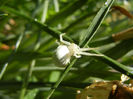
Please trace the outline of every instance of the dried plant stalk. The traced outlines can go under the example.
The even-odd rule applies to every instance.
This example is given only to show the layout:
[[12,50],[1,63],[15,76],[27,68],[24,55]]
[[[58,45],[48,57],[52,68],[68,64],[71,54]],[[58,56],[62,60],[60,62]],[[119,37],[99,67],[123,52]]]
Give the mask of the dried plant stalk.
[[114,10],[117,10],[124,15],[131,19],[133,19],[133,15],[128,11],[124,8],[119,6],[112,6],[113,11]]
[[133,27],[132,27],[128,29],[127,29],[116,34],[113,34],[112,36],[114,40],[114,41],[125,40],[123,39],[133,38]]

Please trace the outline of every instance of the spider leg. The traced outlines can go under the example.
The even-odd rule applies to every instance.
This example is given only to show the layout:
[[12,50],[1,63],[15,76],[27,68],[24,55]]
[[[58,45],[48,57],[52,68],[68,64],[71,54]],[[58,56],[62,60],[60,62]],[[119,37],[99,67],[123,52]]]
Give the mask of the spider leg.
[[65,35],[65,33],[61,34],[60,35],[60,42],[66,44],[66,45],[70,45],[71,43],[64,40],[63,39],[63,35]]
[[81,55],[92,56],[104,56],[101,54],[94,54],[86,52],[80,52]]
[[75,54],[73,55],[77,58],[80,58],[82,56],[80,55]]
[[57,39],[56,42],[59,46],[60,44],[60,43]]
[[80,48],[80,51],[85,51],[94,50],[98,48]]

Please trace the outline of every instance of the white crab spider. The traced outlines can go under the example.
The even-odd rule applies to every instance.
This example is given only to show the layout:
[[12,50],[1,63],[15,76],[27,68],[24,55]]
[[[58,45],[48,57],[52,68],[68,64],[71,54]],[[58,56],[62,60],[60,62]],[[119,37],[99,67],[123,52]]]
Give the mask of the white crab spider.
[[95,49],[96,48],[80,48],[77,44],[68,42],[64,40],[63,41],[63,37],[64,33],[62,34],[60,34],[60,40],[61,44],[57,47],[55,55],[55,63],[59,66],[66,66],[69,62],[70,64],[70,60],[72,56],[77,57],[75,58],[79,58],[82,56],[80,55],[93,56],[101,56],[103,55],[95,54],[94,54],[86,52],[87,51]]

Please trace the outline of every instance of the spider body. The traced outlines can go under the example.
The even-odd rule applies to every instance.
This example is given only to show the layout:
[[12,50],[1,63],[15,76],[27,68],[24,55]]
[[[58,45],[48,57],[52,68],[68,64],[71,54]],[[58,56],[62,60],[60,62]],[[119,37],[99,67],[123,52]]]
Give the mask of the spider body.
[[80,55],[95,56],[102,56],[98,54],[92,54],[85,51],[93,50],[95,48],[80,48],[77,44],[68,42],[63,40],[63,37],[61,37],[65,34],[61,34],[60,37],[60,42],[63,44],[61,44],[57,47],[56,52],[54,58],[55,56],[55,61],[56,65],[61,66],[66,66],[69,62],[70,64],[70,60],[72,56],[77,57],[75,58],[79,58],[82,56]]
[[55,54],[56,58],[56,63],[57,61],[59,65],[63,65],[63,66],[69,63],[70,62],[70,58],[71,58],[70,52],[67,46],[65,45],[62,45],[58,46],[58,47],[56,51],[56,56]]

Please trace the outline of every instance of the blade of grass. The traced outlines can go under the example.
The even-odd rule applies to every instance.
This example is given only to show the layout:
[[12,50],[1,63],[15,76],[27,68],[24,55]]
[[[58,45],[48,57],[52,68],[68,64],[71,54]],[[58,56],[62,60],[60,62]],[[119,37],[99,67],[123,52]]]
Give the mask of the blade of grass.
[[91,42],[90,42],[89,46],[90,44],[90,48],[91,46],[94,47],[105,45],[107,44],[116,42],[122,40],[133,38],[133,27],[130,28],[126,29],[117,33],[113,33],[112,36],[105,37],[95,41]]
[[62,30],[60,31],[66,32],[70,30],[68,29],[74,28],[72,27],[78,24],[87,18],[92,16],[92,15],[96,14],[97,10],[96,12],[86,13],[73,22],[66,27]]
[[[20,90],[20,88],[22,84],[22,82],[11,82],[13,81],[9,82],[11,81],[5,82],[7,81],[4,81],[0,82],[0,90],[8,90],[6,89],[13,90]],[[48,91],[50,87],[51,86],[55,84],[54,82],[50,83],[52,82],[30,82],[28,88],[29,89],[33,89],[38,88],[39,90],[39,87],[42,91],[44,88],[44,91]],[[61,85],[58,89],[66,87],[81,88],[83,88],[91,84],[92,83],[86,82],[88,83],[74,83],[70,82],[72,83],[66,82],[68,83],[63,82],[62,84],[61,82]]]
[[[57,24],[55,23],[60,23],[61,20],[65,21],[63,20],[67,18],[65,17],[67,17],[73,13],[78,9],[82,7],[88,0],[76,0],[72,3],[71,3],[60,11],[60,12],[53,16],[52,18],[48,19],[46,23],[52,25]],[[56,21],[55,19],[56,17]]]
[[[35,72],[42,71],[54,71],[54,70],[58,71],[62,71],[66,68],[62,67],[56,67],[50,66],[52,67],[48,66],[42,66],[44,67],[40,66],[36,66],[38,67],[34,67],[33,71]],[[71,68],[71,71],[77,71],[79,69],[77,68]],[[24,68],[23,68],[19,71],[22,72],[24,72],[28,69]]]
[[8,16],[8,14],[0,14],[0,16]]
[[49,0],[45,0],[44,2],[43,9],[43,14],[41,20],[41,21],[43,24],[46,20],[47,13],[49,2]]
[[99,28],[105,17],[109,11],[110,8],[114,1],[115,0],[107,0],[104,5],[97,14],[93,20],[91,24],[87,30],[87,31],[86,35],[84,39],[80,44],[83,48],[84,45],[84,47],[88,45],[88,44],[94,36],[95,34]]
[[[28,68],[27,73],[25,77],[23,82],[22,87],[20,94],[20,98],[18,99],[24,99],[24,98],[27,88],[29,81],[29,80],[31,77],[33,69],[36,63],[36,61],[34,58],[29,65]],[[42,33],[38,33],[38,37],[34,48],[34,51],[38,50],[38,49],[40,45],[40,39],[41,35],[40,34]]]
[[[51,47],[51,44],[55,43],[55,40],[52,38],[46,42],[40,47],[38,51],[40,52],[41,50],[43,52],[49,48],[50,45]],[[59,7],[58,0],[54,0],[54,4],[55,12],[59,12]],[[56,27],[60,28],[61,26],[61,24],[57,24],[59,25]],[[44,45],[46,46],[43,46]]]
[[[27,72],[22,85],[22,89],[21,90],[19,99],[24,99],[26,92],[29,82],[30,79],[33,71],[34,66],[35,68],[36,61],[34,58],[30,63],[28,67]],[[47,12],[48,2],[50,2],[46,0],[45,2],[44,0],[44,5],[43,14],[41,19],[41,23],[44,23],[46,19]],[[35,46],[34,47],[34,51],[33,49],[34,52],[38,50],[40,46],[41,32],[39,32],[38,35]],[[37,11],[35,10],[39,7],[38,6],[37,4],[34,10]],[[33,12],[32,17],[36,16],[35,15],[33,10]]]
[[91,42],[89,44],[90,47],[97,47],[102,46],[107,44],[114,43],[115,42],[113,38],[111,37],[113,36],[107,36],[109,37],[105,37]]
[[[133,39],[125,40],[117,44],[113,47],[106,51],[106,52],[104,52],[104,55],[106,55],[107,57],[112,58],[113,60],[123,60],[120,58],[127,54],[130,51],[133,49],[133,46],[132,43],[133,43]],[[91,61],[89,65],[88,68],[91,68],[92,67],[93,68],[93,66],[97,66],[94,69],[95,72],[91,74],[97,74],[99,72],[95,71],[96,68],[99,67],[98,69],[99,70],[99,68],[100,68],[100,69],[103,68],[102,70],[106,68],[110,69],[107,66],[110,66],[113,67],[114,66],[117,67],[116,63],[112,63],[112,64],[110,64],[110,60],[105,59],[103,57],[99,57],[99,59],[95,57],[93,57],[100,61],[99,61],[96,62],[95,60]],[[98,65],[101,64],[101,61],[104,63],[108,65],[105,65],[105,68],[102,67],[104,64],[100,66]],[[123,64],[124,68],[127,68],[127,72],[128,72],[129,68],[127,68],[127,66],[125,66]],[[104,60],[100,60],[100,58],[103,58]],[[122,68],[118,65],[119,68]],[[113,77],[113,74],[109,76],[112,76]],[[90,61],[88,57],[88,61]],[[105,76],[103,78],[107,78]],[[109,61],[109,63],[106,62]],[[118,70],[117,68],[116,70]],[[115,79],[117,79],[116,77]],[[120,64],[117,62],[117,63]],[[125,69],[126,72],[126,69]],[[131,59],[131,57],[130,58]],[[105,62],[104,61],[105,60]],[[113,66],[112,65],[113,64]],[[122,70],[124,70],[122,69]],[[133,70],[131,69],[131,70]],[[121,73],[123,73],[121,72]],[[107,76],[107,74],[106,75]],[[102,78],[100,77],[100,78]],[[86,60],[87,61],[87,60]],[[116,61],[115,61],[116,62]],[[119,61],[120,62],[120,61]],[[101,68],[100,67],[101,67]],[[115,69],[115,68],[114,69]],[[120,72],[120,71],[119,71]],[[100,74],[101,75],[101,74]]]
[[[42,47],[41,45],[38,51],[41,52],[43,52],[47,50],[51,45],[55,43],[55,40],[51,38],[51,39],[47,41],[43,44],[42,43]],[[44,45],[45,45],[45,46],[44,47]]]
[[[3,6],[1,9],[5,11],[6,8],[6,12],[7,11],[11,14],[15,14],[15,15],[23,18],[35,24],[41,29],[43,30],[54,38],[55,38],[59,39],[59,35],[62,33],[59,31],[58,31],[55,29],[46,25],[47,24],[43,24],[36,19],[31,18],[27,16],[24,14],[20,13],[20,12],[13,9],[9,7]],[[64,36],[65,39],[69,41],[73,42],[73,40],[67,36]]]
[[54,4],[55,12],[59,12],[59,7],[58,0],[54,0]]
[[[59,3],[58,0],[54,0],[54,5],[55,11],[57,14],[60,10],[59,7]],[[57,26],[58,28],[59,30],[61,28],[61,24],[59,22]]]
[[[49,48],[50,45],[51,47],[51,44],[55,43],[55,40],[52,38],[46,42],[40,47],[38,51],[40,52],[41,50],[43,52]],[[59,9],[58,0],[54,0],[55,12],[59,12]],[[62,27],[61,26],[61,24],[58,24],[58,28]],[[43,46],[44,45],[46,46]]]
[[13,58],[14,55],[17,51],[23,38],[24,34],[25,33],[21,33],[21,34],[18,39],[15,45],[15,48],[9,57],[6,63],[4,64],[0,73],[0,80],[1,80],[10,62]]
[[56,31],[56,30],[50,27],[49,27],[45,24],[43,24],[36,19],[34,19],[30,17],[25,15],[26,14],[20,13],[20,12],[15,10],[12,8],[10,8],[5,6],[1,8],[4,10],[6,9],[6,11],[7,11],[11,14],[15,14],[15,15],[23,18],[35,24],[42,29],[51,35],[55,38],[58,38],[58,36],[61,32],[60,31]]
[[[92,23],[89,28],[90,30],[87,31],[88,35],[86,39],[81,43],[81,45],[86,46],[95,34],[97,29],[100,27],[101,23],[107,14],[111,6],[114,1],[115,0],[107,0],[107,2],[105,4],[100,10],[97,14],[92,22]],[[59,85],[70,70],[73,65],[76,61],[78,59],[74,59],[69,66],[66,67],[62,74],[60,78],[56,83],[51,89],[49,92],[47,97],[45,98],[48,99],[51,97],[55,90]]]
[[[47,58],[49,58],[54,54],[50,52],[46,52],[46,51],[42,53],[38,53],[38,51],[36,52],[31,52],[29,51],[25,52],[21,51],[17,51],[14,55],[13,59],[12,60],[12,61],[16,61],[15,60],[21,63],[25,63],[24,62],[26,63],[34,59]],[[6,58],[3,59],[2,55],[0,59],[0,64],[5,63],[5,60]],[[0,53],[3,53],[3,55],[6,54],[5,58],[6,57],[7,57],[10,55],[3,52]],[[12,51],[8,52],[9,53]]]
[[[133,39],[127,39],[129,40],[125,40],[121,42],[112,48],[106,51],[105,54],[106,55],[114,59],[119,59],[120,58],[133,49]],[[114,55],[114,53],[115,53],[115,54]]]
[[[129,68],[124,65],[120,63],[105,55],[101,56],[103,57],[94,57],[97,59],[101,61],[102,61],[110,66],[116,70],[122,73],[123,74],[124,74],[132,78],[133,78],[133,71],[132,73],[133,69]],[[102,54],[100,52],[93,50],[95,53],[100,54]]]
[[55,90],[59,85],[67,74],[70,70],[72,66],[73,66],[77,59],[74,59],[69,66],[66,67],[58,81],[56,82],[49,92],[48,97],[47,95],[46,99],[50,99],[50,98],[54,92]]

